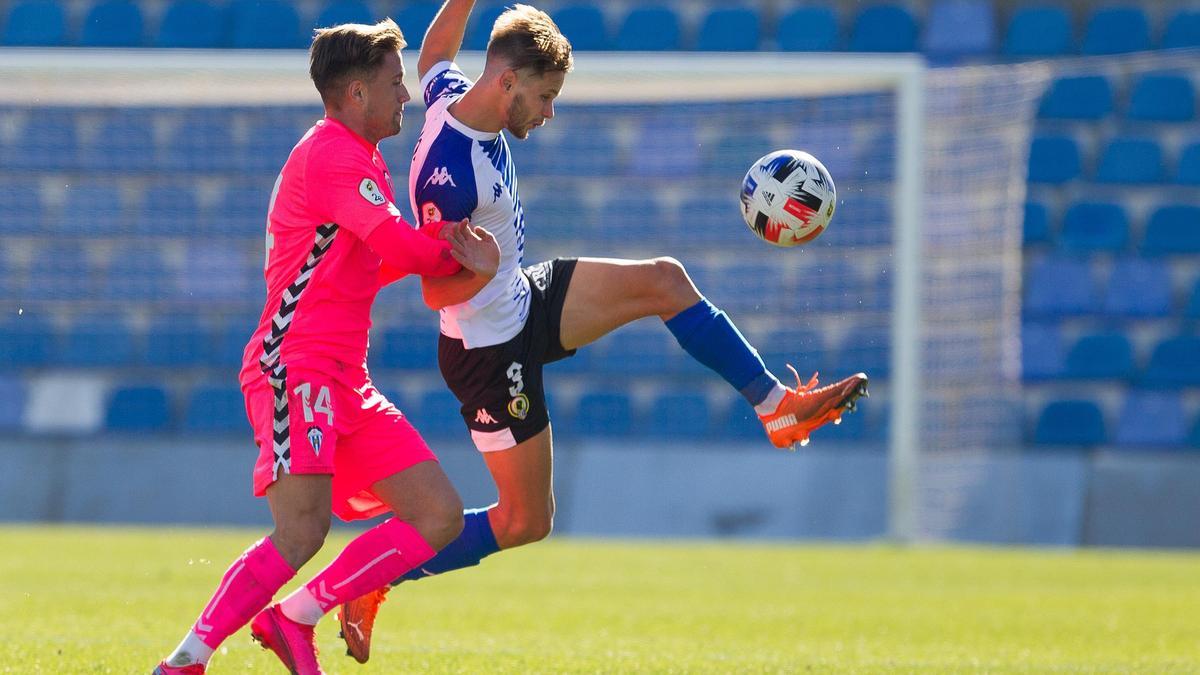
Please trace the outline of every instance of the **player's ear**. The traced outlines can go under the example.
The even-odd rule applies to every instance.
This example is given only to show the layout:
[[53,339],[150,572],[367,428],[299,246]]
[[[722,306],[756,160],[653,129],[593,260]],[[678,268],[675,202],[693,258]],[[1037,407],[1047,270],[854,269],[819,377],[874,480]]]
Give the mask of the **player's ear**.
[[516,85],[517,79],[517,74],[515,70],[508,68],[501,73],[500,80],[501,85],[506,92],[511,92],[512,88]]
[[362,80],[357,79],[353,79],[348,82],[346,92],[352,102],[359,104],[364,103],[366,95],[365,86]]

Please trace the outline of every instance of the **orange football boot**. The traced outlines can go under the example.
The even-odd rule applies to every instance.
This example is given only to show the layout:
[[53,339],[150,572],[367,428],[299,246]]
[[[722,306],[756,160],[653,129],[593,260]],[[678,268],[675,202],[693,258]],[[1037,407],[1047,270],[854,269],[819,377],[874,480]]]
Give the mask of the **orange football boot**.
[[340,634],[347,646],[347,654],[360,663],[366,663],[370,655],[370,645],[374,623],[380,606],[384,601],[391,586],[385,586],[346,603],[340,607],[337,615],[341,630]]
[[843,412],[855,410],[857,398],[869,395],[867,390],[868,376],[861,372],[830,385],[817,388],[818,381],[816,372],[807,384],[801,387],[799,375],[789,363],[788,367],[797,379],[797,389],[789,388],[774,413],[758,416],[772,444],[779,448],[790,448],[794,450],[796,442],[801,446],[807,445],[811,432],[829,422],[840,423]]

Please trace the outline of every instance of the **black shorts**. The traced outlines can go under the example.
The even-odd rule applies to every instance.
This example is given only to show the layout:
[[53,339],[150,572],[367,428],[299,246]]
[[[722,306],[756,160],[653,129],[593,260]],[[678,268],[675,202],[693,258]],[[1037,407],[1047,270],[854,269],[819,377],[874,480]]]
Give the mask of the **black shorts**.
[[558,258],[522,269],[530,283],[531,293],[528,317],[522,330],[506,343],[465,350],[462,340],[441,335],[439,339],[438,360],[443,379],[462,405],[460,411],[478,449],[483,452],[508,449],[536,435],[549,425],[549,417],[545,401],[542,365],[574,355],[575,351],[563,349],[561,341],[561,315],[568,287],[577,262],[575,258]]

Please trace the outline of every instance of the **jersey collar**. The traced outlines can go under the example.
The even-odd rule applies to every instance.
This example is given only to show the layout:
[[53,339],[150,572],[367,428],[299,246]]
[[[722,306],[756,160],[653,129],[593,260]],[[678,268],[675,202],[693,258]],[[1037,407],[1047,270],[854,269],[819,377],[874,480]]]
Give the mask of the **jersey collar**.
[[330,125],[333,128],[339,129],[357,141],[374,154],[377,150],[377,146],[372,144],[366,139],[356,133],[344,124],[338,120],[329,116],[325,116],[323,121]]

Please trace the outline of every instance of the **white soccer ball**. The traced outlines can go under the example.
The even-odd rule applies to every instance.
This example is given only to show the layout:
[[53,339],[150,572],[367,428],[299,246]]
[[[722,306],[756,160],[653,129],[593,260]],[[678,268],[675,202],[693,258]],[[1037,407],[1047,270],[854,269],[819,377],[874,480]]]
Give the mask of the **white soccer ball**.
[[761,239],[776,246],[791,247],[812,241],[827,227],[834,213],[836,201],[836,188],[829,173],[819,160],[806,152],[788,149],[772,152],[755,162],[745,176],[741,192],[741,202],[743,217],[748,227]]

